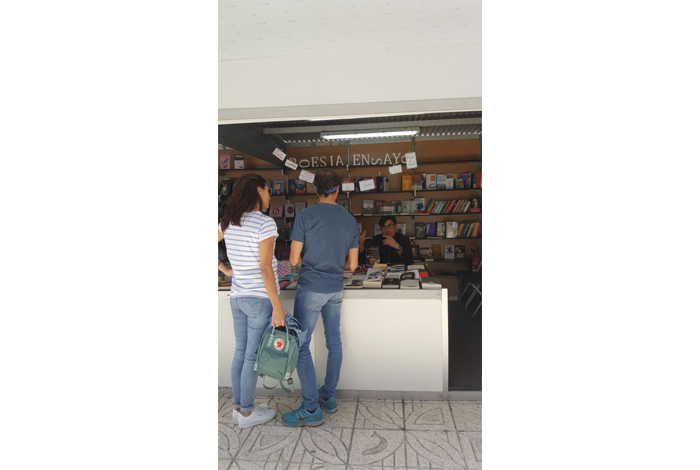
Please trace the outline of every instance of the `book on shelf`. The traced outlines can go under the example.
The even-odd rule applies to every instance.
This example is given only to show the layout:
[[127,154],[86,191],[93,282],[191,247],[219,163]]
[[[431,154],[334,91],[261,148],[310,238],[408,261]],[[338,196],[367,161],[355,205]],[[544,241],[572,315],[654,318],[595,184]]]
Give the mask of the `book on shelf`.
[[366,278],[363,283],[363,288],[381,288],[384,277],[384,268],[369,268],[367,271]]
[[223,180],[220,188],[219,195],[224,197],[228,197],[231,193],[231,184],[230,180]]
[[422,190],[423,188],[423,174],[417,173],[412,175],[412,189],[415,190]]
[[402,191],[411,191],[412,189],[412,175],[402,175]]
[[457,230],[456,235],[456,237],[450,237],[452,238],[463,237],[464,232],[465,228],[465,223],[460,223]]
[[466,259],[465,245],[455,245],[455,259],[458,260],[462,260]]
[[298,178],[295,182],[295,190],[294,194],[307,194],[307,190],[306,181],[299,179]]
[[449,177],[447,178],[446,179],[446,189],[451,190],[449,189],[454,189],[454,183],[455,179],[453,177]]
[[421,246],[420,249],[420,254],[422,259],[427,262],[428,261],[434,261],[433,255],[432,252],[432,248],[427,246]]
[[384,204],[385,201],[377,199],[378,200],[374,200],[374,207],[373,205],[374,214],[378,214],[382,213]]
[[422,213],[426,212],[426,202],[425,198],[421,197],[419,198],[415,198],[415,207],[414,212],[417,213]]
[[437,174],[426,174],[426,190],[434,190],[437,188],[436,183]]
[[315,186],[314,184],[307,181],[306,184],[306,193],[309,194],[315,194],[316,192]]
[[465,172],[460,174],[460,179],[462,179],[463,185],[465,189],[470,189],[471,187],[471,173],[469,172]]
[[477,188],[482,188],[482,172],[477,172]]
[[421,280],[423,289],[441,289],[442,287],[440,280],[436,277],[422,277]]
[[337,204],[344,208],[347,211],[349,211],[349,207],[348,200],[347,198],[337,199]]
[[363,215],[371,215],[373,214],[374,206],[374,201],[372,200],[363,200],[363,212],[362,210]]
[[421,260],[422,258],[420,254],[420,249],[419,245],[415,244],[412,244],[411,247],[412,252],[414,261],[415,260]]
[[441,238],[445,238],[446,234],[446,223],[444,222],[438,222],[436,226],[436,237]]
[[382,232],[380,225],[377,223],[375,223],[373,229],[373,236],[380,235]]
[[294,179],[290,179],[288,182],[288,193],[289,195],[294,194],[296,194],[296,180]]
[[445,247],[445,260],[455,260],[454,245],[450,244],[446,244]]
[[231,169],[231,159],[229,155],[224,153],[219,155],[220,159],[219,165],[219,169],[221,169],[226,170]]
[[273,204],[275,205],[270,205],[270,209],[269,211],[270,217],[275,218],[282,218],[283,214],[284,206],[280,204]]
[[435,245],[431,245],[432,255],[433,255],[433,259],[437,261],[443,259],[442,250],[442,246],[439,244],[433,244]]
[[372,266],[380,261],[380,246],[365,245],[366,255],[366,266]]
[[295,208],[294,204],[290,203],[284,205],[284,217],[286,218],[290,218],[295,216]]
[[233,161],[234,165],[234,169],[245,169],[244,156],[242,155],[234,155],[234,159]]
[[392,209],[391,214],[394,215],[400,215],[402,207],[402,201],[400,200],[392,200],[391,203],[391,207]]
[[290,255],[290,251],[289,248],[282,248],[280,249],[280,253],[278,259],[279,260],[288,260]]
[[446,189],[446,174],[437,174],[436,177],[436,189],[438,190],[442,190]]
[[457,231],[458,229],[458,222],[454,221],[449,221],[445,223],[446,227],[446,238],[450,239],[452,238],[456,238],[458,235]]
[[471,176],[471,188],[473,189],[477,189],[477,173],[472,173]]
[[436,223],[426,223],[426,238],[436,237]]
[[273,181],[272,190],[272,195],[284,195],[285,185],[285,181],[283,180],[275,180]]
[[401,201],[401,210],[400,214],[403,215],[410,215],[412,212],[412,207],[411,209],[412,203],[414,201],[408,200],[405,200]]
[[361,234],[363,230],[362,226],[362,223],[358,222],[357,223],[358,231],[358,235],[360,232]]
[[397,232],[398,232],[404,235],[408,235],[406,233],[406,224],[404,223],[397,223]]
[[426,238],[426,224],[422,222],[419,222],[415,223],[415,235],[416,239],[422,239]]
[[289,239],[289,235],[288,230],[287,228],[282,228],[278,229],[278,239],[281,240],[285,240],[285,241]]
[[295,214],[297,214],[302,210],[306,208],[306,202],[302,201],[303,202],[296,202],[295,205]]
[[481,213],[481,200],[477,198],[473,198],[471,201],[471,206],[469,209],[469,213]]
[[454,188],[457,189],[464,189],[464,181],[460,178],[455,178],[454,181]]

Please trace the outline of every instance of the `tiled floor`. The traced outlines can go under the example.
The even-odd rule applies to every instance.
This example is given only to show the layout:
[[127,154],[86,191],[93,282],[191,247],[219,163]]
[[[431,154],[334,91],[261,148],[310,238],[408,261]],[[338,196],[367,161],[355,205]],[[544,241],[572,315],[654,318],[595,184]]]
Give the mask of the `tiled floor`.
[[339,410],[333,414],[324,414],[324,422],[321,426],[308,428],[288,428],[280,422],[281,414],[299,407],[300,398],[257,397],[255,402],[267,404],[278,411],[276,417],[266,424],[243,430],[232,424],[231,415],[233,404],[230,396],[219,395],[219,470],[255,469],[272,470],[307,470],[326,469],[351,470],[384,468],[393,469],[482,469],[481,401],[343,400],[337,400]]

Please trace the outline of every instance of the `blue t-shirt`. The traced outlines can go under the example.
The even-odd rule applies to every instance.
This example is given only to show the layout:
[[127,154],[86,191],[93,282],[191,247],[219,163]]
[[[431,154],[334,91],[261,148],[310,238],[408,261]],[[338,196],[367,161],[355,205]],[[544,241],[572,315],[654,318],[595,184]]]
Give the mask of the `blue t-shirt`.
[[303,243],[302,254],[302,264],[297,284],[313,292],[328,293],[338,292],[344,290],[343,277],[346,256],[350,248],[359,248],[358,239],[358,227],[355,218],[342,206],[334,204],[319,203],[298,212],[292,232],[291,240]]

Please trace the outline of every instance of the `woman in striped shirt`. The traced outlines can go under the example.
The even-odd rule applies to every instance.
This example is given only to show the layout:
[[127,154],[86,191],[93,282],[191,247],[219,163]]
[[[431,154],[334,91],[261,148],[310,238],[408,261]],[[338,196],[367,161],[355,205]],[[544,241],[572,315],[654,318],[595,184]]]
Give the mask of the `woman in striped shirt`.
[[246,174],[239,178],[233,192],[230,196],[219,227],[218,240],[225,239],[227,255],[232,267],[228,268],[219,261],[219,270],[232,277],[230,301],[234,324],[236,347],[231,370],[234,407],[233,422],[243,429],[272,420],[277,412],[264,405],[254,405],[255,388],[258,377],[253,368],[256,358],[258,346],[270,319],[273,326],[283,326],[286,313],[279,298],[277,262],[273,255],[277,234],[276,221],[260,212],[269,208],[270,190],[264,178],[256,174]]

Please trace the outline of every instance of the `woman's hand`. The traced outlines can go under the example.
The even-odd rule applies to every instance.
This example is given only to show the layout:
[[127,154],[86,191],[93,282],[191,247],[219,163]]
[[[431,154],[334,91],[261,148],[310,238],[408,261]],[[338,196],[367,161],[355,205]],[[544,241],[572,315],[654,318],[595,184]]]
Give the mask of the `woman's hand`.
[[276,307],[278,308],[273,307],[272,318],[271,322],[273,327],[285,326],[285,320],[286,312],[283,307]]

